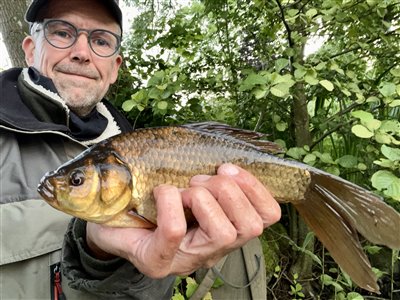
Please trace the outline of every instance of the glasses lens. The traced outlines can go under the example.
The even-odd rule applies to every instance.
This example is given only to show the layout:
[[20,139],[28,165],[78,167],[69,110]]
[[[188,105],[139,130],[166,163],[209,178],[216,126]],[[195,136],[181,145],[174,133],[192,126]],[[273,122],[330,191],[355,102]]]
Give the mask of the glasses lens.
[[113,55],[118,49],[120,44],[119,39],[116,35],[112,33],[105,30],[95,30],[90,33],[89,39],[90,45],[92,49],[97,55],[105,57]]
[[118,51],[120,44],[120,37],[109,31],[100,29],[91,31],[83,29],[78,29],[70,23],[60,20],[50,20],[45,23],[45,37],[50,44],[56,48],[65,49],[71,47],[75,42],[79,32],[87,32],[89,35],[88,39],[91,50],[99,56],[106,57],[111,56]]
[[68,23],[62,21],[54,20],[55,21],[50,21],[45,24],[45,36],[48,42],[55,47],[60,48],[67,48],[71,46],[75,41],[77,35],[77,31],[75,27]]

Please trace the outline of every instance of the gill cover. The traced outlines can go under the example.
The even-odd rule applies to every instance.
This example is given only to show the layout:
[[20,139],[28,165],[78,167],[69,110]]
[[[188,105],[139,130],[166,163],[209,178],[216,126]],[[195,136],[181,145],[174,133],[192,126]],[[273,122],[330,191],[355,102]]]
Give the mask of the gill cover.
[[114,215],[120,213],[130,204],[132,187],[130,170],[127,166],[114,151],[101,145],[92,147],[75,158],[62,166],[49,176],[48,181],[53,187],[55,200],[51,205],[58,209],[75,216],[93,222],[100,223],[104,223],[113,218]]

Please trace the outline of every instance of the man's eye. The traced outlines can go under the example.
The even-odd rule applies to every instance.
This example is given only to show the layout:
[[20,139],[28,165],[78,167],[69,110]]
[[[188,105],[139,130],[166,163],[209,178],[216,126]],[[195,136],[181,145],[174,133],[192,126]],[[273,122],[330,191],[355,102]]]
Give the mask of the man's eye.
[[107,40],[99,38],[97,38],[92,40],[92,44],[100,47],[110,47],[110,44]]
[[59,31],[55,31],[54,30],[53,35],[61,38],[71,38],[71,36],[67,31],[57,30]]

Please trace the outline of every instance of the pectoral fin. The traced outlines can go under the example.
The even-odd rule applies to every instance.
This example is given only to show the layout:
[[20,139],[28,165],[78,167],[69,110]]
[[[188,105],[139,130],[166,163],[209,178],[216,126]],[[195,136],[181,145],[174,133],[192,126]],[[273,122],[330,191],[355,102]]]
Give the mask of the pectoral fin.
[[149,229],[154,228],[157,226],[156,225],[146,219],[135,213],[130,211],[122,211],[122,212],[116,215],[110,220],[103,224],[112,227],[138,228],[144,228]]

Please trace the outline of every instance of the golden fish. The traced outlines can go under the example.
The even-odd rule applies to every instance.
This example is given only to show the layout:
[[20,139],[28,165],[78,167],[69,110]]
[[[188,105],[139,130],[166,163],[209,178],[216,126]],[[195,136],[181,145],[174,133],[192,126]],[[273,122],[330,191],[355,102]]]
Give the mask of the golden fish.
[[120,227],[154,227],[156,223],[156,210],[152,192],[153,188],[160,184],[171,184],[182,188],[187,187],[191,177],[197,174],[215,174],[218,166],[225,162],[231,162],[251,172],[267,187],[277,201],[292,203],[335,260],[342,268],[361,287],[370,291],[378,292],[379,288],[367,257],[364,253],[358,238],[357,231],[373,243],[385,245],[391,248],[400,248],[400,215],[373,193],[343,179],[307,165],[273,156],[279,151],[276,145],[265,140],[260,140],[262,134],[215,123],[199,123],[187,125],[142,129],[119,135],[95,145],[78,156],[42,178],[38,191],[47,202],[57,209],[87,221]]

